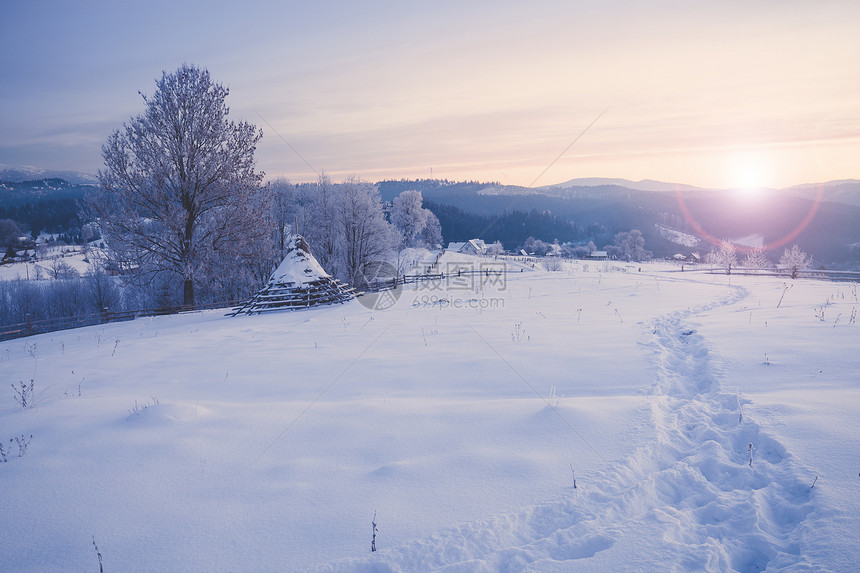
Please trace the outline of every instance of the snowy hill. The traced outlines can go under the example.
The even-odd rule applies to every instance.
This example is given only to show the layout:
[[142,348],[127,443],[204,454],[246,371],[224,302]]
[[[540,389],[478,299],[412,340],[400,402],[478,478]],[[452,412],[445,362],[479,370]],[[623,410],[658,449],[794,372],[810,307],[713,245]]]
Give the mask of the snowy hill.
[[[0,343],[0,366],[8,385],[34,384],[26,409],[17,402],[19,389],[0,396],[0,484],[0,527],[7,535],[0,551],[4,571],[98,571],[95,540],[107,571],[655,571],[854,570],[860,561],[860,497],[857,492],[857,348],[860,343],[857,285],[679,272],[677,267],[588,263],[549,273],[512,266],[505,276],[456,276],[403,291],[394,308],[370,311],[357,300],[338,307],[231,318],[215,311],[134,320]],[[479,268],[485,260],[446,257],[445,268]],[[375,554],[370,552],[373,514],[378,525]]]
[[615,186],[642,191],[661,192],[690,191],[701,191],[705,189],[689,185],[651,180],[645,180],[635,181],[619,178],[577,178],[559,184],[546,186],[548,188],[555,187],[565,189],[576,187],[592,187]]
[[856,206],[860,205],[860,181],[852,179],[846,180],[831,181],[826,183],[820,183],[801,185],[790,187],[784,190],[788,194],[813,200],[820,196],[823,201],[847,204]]
[[0,164],[0,181],[19,182],[46,179],[62,179],[73,184],[98,184],[98,179],[95,175],[73,171],[63,170],[51,170],[33,166],[16,166],[5,164]]
[[688,248],[697,248],[702,244],[702,240],[699,237],[685,233],[660,225],[656,225],[657,230],[663,238],[677,245]]

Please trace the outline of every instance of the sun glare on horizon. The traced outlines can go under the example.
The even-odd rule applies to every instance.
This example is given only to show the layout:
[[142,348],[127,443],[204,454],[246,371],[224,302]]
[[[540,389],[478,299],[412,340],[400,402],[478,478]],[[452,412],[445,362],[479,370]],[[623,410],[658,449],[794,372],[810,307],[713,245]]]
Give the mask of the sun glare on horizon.
[[734,190],[738,197],[745,199],[756,199],[763,195],[766,189],[773,186],[773,170],[770,158],[764,153],[757,151],[744,151],[733,154],[727,162],[725,179],[730,189]]

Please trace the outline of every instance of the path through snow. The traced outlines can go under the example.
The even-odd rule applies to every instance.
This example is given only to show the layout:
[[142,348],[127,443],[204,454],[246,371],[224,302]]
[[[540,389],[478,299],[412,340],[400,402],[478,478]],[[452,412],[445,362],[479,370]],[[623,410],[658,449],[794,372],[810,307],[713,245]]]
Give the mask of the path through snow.
[[387,571],[434,570],[449,572],[528,571],[649,570],[659,564],[664,570],[757,571],[774,568],[810,569],[802,557],[802,523],[812,508],[809,483],[801,481],[785,448],[742,411],[742,398],[720,389],[720,370],[711,357],[707,340],[691,322],[700,313],[738,303],[749,293],[735,285],[727,296],[715,302],[658,317],[648,325],[646,346],[652,350],[656,376],[653,385],[645,391],[653,398],[650,406],[656,439],[639,447],[620,464],[609,465],[578,480],[578,488],[569,487],[562,499],[459,526],[360,560],[351,559],[325,565],[324,571]]

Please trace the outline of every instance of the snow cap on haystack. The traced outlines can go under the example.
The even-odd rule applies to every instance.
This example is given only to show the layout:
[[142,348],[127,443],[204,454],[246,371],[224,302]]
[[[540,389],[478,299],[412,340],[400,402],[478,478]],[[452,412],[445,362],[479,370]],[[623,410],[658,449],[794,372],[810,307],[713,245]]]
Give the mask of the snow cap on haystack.
[[276,310],[294,310],[316,306],[342,303],[353,299],[357,295],[354,289],[327,274],[311,253],[309,245],[301,235],[293,234],[288,237],[286,243],[287,247],[284,259],[275,271],[266,285],[241,306],[237,308],[230,314],[234,316],[240,314],[252,314]]
[[297,285],[304,284],[317,280],[330,277],[311,253],[308,243],[300,234],[290,234],[286,240],[286,255],[281,263],[271,276],[269,284],[281,284],[292,283]]

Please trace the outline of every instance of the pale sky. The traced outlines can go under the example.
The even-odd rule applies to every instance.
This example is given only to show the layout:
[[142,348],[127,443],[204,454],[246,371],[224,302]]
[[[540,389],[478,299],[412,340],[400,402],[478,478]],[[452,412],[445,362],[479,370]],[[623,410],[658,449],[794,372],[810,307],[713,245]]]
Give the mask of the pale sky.
[[748,185],[780,186],[860,177],[860,7],[858,0],[735,0],[469,1],[178,2],[157,0],[137,3],[6,0],[0,9],[0,163],[95,173],[102,166],[101,143],[125,121],[145,110],[139,92],[151,94],[160,75],[186,62],[207,68],[216,80],[230,87],[231,118],[258,124],[265,133],[257,151],[257,166],[271,178],[283,176],[295,182],[314,180],[322,170],[336,180],[353,174],[370,181],[406,177],[494,180],[507,184],[546,185],[580,177],[651,179],[720,188]]

